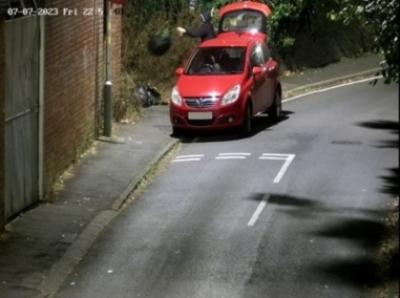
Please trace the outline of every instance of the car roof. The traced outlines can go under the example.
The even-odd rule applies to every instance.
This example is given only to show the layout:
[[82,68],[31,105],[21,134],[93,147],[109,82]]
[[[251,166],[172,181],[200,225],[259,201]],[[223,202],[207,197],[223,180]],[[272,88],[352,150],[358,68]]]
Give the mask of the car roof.
[[255,10],[260,12],[267,16],[271,16],[272,12],[271,8],[267,5],[263,3],[251,1],[243,1],[241,2],[236,2],[222,7],[219,12],[220,16],[221,17],[225,15],[225,14],[233,11],[244,10]]
[[247,47],[254,43],[259,41],[258,39],[254,39],[252,38],[247,34],[238,33],[234,32],[230,32],[227,34],[221,34],[216,37],[217,38],[207,40],[201,43],[199,47],[221,47],[225,46],[240,47]]

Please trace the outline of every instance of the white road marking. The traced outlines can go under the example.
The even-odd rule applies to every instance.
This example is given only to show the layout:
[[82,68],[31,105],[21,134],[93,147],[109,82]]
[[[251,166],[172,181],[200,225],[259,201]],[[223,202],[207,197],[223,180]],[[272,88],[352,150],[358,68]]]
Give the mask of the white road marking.
[[294,100],[310,95],[324,92],[332,90],[343,87],[352,85],[366,82],[374,80],[383,78],[383,76],[379,75],[381,76],[376,76],[351,82],[333,86],[317,90],[312,91],[298,95],[294,96],[288,98],[283,100],[282,103],[288,102]]
[[289,154],[273,153],[263,153],[262,156],[273,156],[284,157],[286,158]]
[[278,174],[275,178],[273,182],[278,184],[283,177],[291,163],[294,160],[295,156],[294,154],[291,154],[287,159],[281,169]]
[[215,160],[222,160],[237,159],[242,159],[240,160],[246,159],[246,156],[219,156],[215,158],[217,159]]
[[278,157],[274,157],[262,156],[258,158],[261,160],[286,160],[286,158]]
[[220,153],[219,156],[228,156],[232,155],[245,156],[251,156],[251,153]]
[[[274,179],[273,183],[279,183],[285,174],[288,168],[295,157],[295,154],[266,153],[264,153],[258,158],[261,160],[272,160],[285,161],[278,174]],[[217,160],[244,160],[252,155],[251,153],[243,152],[232,152],[230,153],[219,153],[217,157],[214,158]],[[190,155],[180,155],[170,162],[172,163],[197,162],[201,161],[205,154],[192,154]]]
[[202,154],[193,154],[191,155],[181,155],[177,156],[173,161],[172,159],[172,163],[186,162],[190,162],[199,161],[205,156]]
[[262,212],[266,206],[267,205],[267,201],[269,197],[269,195],[264,195],[263,199],[262,200],[259,204],[257,208],[251,218],[249,222],[248,221],[248,226],[254,226]]
[[261,157],[259,157],[259,159],[264,160],[285,160],[285,162],[278,173],[273,182],[274,183],[279,183],[280,181],[283,177],[288,169],[288,168],[294,159],[296,155],[294,154],[289,154],[269,153],[263,153]]
[[204,154],[195,154],[191,155],[180,155],[176,157],[176,159],[187,158],[200,158],[204,157]]
[[172,163],[189,162],[200,161],[202,160],[199,158],[189,158],[185,159],[178,159],[172,160]]
[[220,153],[216,158],[216,160],[227,160],[232,159],[241,160],[245,159],[250,156],[251,156],[251,153],[238,153],[233,152],[231,153]]

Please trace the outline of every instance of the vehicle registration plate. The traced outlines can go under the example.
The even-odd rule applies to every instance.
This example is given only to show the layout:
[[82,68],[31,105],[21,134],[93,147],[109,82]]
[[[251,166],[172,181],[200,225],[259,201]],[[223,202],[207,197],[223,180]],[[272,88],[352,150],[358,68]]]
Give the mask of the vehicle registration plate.
[[188,119],[191,120],[212,120],[213,118],[212,112],[189,112],[188,115]]

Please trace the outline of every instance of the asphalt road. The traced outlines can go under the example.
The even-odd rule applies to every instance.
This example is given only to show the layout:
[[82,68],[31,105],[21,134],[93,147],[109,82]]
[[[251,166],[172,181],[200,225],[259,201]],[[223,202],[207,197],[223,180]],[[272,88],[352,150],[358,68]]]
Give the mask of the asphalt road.
[[374,87],[363,83],[313,95],[284,104],[285,118],[275,126],[264,117],[256,121],[256,132],[250,138],[241,138],[234,134],[207,136],[203,134],[184,143],[178,156],[154,182],[149,189],[115,220],[64,284],[56,297],[158,297],[162,298],[309,297],[365,297],[369,287],[380,283],[372,257],[383,232],[382,219],[398,189],[394,182],[398,160],[398,88],[379,84]]

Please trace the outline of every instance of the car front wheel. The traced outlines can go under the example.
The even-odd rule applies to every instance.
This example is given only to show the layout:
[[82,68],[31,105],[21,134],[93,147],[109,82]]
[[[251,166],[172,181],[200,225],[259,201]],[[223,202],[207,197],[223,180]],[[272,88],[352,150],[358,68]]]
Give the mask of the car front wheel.
[[279,92],[275,92],[274,100],[271,108],[269,112],[269,116],[271,117],[273,121],[278,121],[281,116],[282,108],[282,103],[281,96]]
[[243,121],[242,126],[242,133],[244,136],[248,136],[251,134],[252,128],[252,112],[250,104],[247,104]]
[[183,133],[182,131],[183,130],[177,127],[172,127],[172,135],[173,137],[177,137],[177,138],[181,137]]

